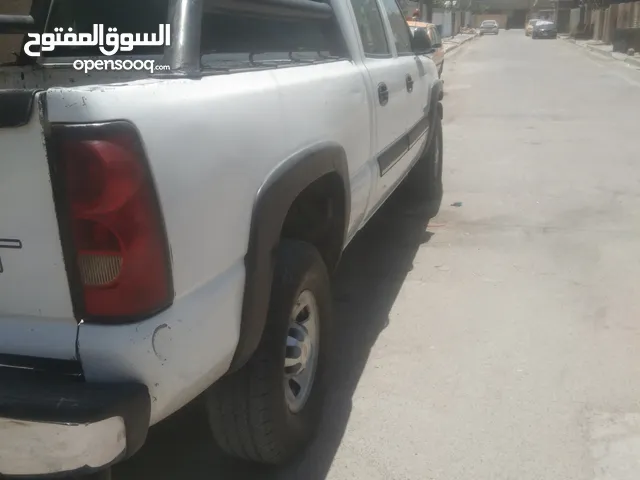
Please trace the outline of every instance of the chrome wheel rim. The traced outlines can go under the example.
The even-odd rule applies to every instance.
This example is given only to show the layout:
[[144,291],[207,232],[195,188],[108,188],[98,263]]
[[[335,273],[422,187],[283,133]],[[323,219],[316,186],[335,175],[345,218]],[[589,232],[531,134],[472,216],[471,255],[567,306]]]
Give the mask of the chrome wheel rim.
[[306,289],[299,296],[292,310],[289,322],[286,344],[286,350],[284,366],[284,387],[287,404],[291,412],[296,413],[302,410],[310,395],[315,377],[318,357],[319,341],[319,313],[315,295]]

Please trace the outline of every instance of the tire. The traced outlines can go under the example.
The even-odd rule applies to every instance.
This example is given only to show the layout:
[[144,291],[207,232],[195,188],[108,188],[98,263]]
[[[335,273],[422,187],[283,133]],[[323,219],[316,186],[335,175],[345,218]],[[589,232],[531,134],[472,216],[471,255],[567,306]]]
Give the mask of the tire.
[[444,59],[440,65],[438,72],[438,77],[441,78],[442,76],[443,69],[444,65]]
[[442,123],[439,115],[436,115],[435,132],[430,145],[424,152],[405,179],[403,187],[405,193],[412,201],[422,203],[427,203],[429,207],[429,214],[434,217],[439,210],[443,195],[443,184],[442,180],[443,162],[443,136]]
[[[205,402],[211,428],[215,441],[226,454],[245,460],[266,464],[281,465],[300,452],[310,441],[320,422],[325,389],[325,369],[329,350],[331,314],[331,299],[329,277],[326,266],[317,250],[310,244],[294,240],[282,240],[278,249],[267,321],[258,348],[249,362],[238,371],[222,378],[207,391]],[[302,331],[297,327],[293,331],[291,319],[293,310],[300,298],[309,301],[307,291],[315,301],[317,344],[310,343],[311,358],[316,355],[315,376],[310,368],[304,371],[310,375],[310,392],[305,403],[299,405],[288,402],[285,390],[285,360],[302,352],[286,345]],[[307,318],[307,332],[311,332],[312,313]]]

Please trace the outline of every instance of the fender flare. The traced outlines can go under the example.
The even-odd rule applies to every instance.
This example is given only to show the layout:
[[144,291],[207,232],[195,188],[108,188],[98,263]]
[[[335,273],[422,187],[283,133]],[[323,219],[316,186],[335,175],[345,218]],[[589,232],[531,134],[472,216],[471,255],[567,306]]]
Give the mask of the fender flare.
[[442,102],[444,94],[444,89],[443,87],[444,83],[441,79],[437,79],[431,87],[429,107],[429,129],[428,140],[425,148],[428,149],[435,133],[435,125],[438,118],[442,121],[443,115],[443,107]]
[[35,98],[39,90],[23,90],[13,89],[11,90],[0,90],[0,128],[14,128],[26,125],[31,117]]
[[343,182],[345,198],[345,226],[342,239],[346,239],[350,212],[350,188],[348,166],[346,152],[339,144],[331,142],[322,142],[300,151],[281,163],[269,175],[258,191],[254,205],[251,222],[248,250],[245,256],[245,279],[239,339],[228,374],[237,371],[249,360],[255,351],[262,336],[266,321],[275,262],[275,250],[279,242],[284,221],[291,206],[300,193],[315,181],[328,174],[337,173]]

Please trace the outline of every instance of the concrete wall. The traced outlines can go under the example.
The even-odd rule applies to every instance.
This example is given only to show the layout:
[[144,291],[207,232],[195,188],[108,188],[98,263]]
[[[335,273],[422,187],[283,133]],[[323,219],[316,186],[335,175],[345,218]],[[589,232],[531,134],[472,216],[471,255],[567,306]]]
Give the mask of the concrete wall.
[[459,33],[462,26],[463,18],[463,12],[459,11],[458,11],[453,14],[454,19],[453,21],[454,25],[452,35],[455,35]]
[[501,29],[506,28],[507,22],[507,14],[479,14],[475,16],[475,21],[473,27],[478,28],[482,22],[482,21],[487,20],[495,20],[498,24]]
[[[21,50],[23,35],[0,35],[0,63],[6,63],[14,60],[16,58],[12,55],[12,51],[18,53]],[[0,0],[0,14],[17,14],[24,15],[29,13],[30,11],[32,0]]]
[[434,9],[432,13],[432,23],[436,25],[442,26],[444,22],[443,17],[445,12],[441,9]]
[[466,11],[468,12],[465,12],[463,25],[465,26],[467,25],[472,26],[473,24],[473,16],[472,12]]
[[449,37],[454,35],[454,24],[453,26],[454,18],[452,12],[448,10],[438,9],[434,9],[432,17],[432,23],[440,27],[440,32],[442,37]]
[[451,11],[445,11],[443,14],[443,21],[441,33],[443,37],[450,37],[454,35],[453,30],[453,16]]
[[640,28],[640,1],[636,2],[620,4],[619,3],[618,8],[616,24],[617,28]]
[[570,9],[560,9],[558,12],[557,27],[559,32],[564,33],[569,33],[570,29],[570,13],[571,15]]
[[571,34],[575,34],[578,30],[580,26],[581,16],[581,9],[579,8],[573,8],[575,9],[571,9],[569,27],[569,33]]
[[618,12],[618,4],[613,4],[606,10],[605,14],[605,18],[603,28],[602,42],[609,44],[613,41],[613,35],[616,27]]
[[468,24],[472,26],[474,25],[474,17],[472,13],[459,11],[453,12],[449,10],[439,9],[434,9],[432,16],[432,23],[439,27],[441,35],[444,37],[450,37],[460,32],[461,28]]
[[624,4],[618,4],[617,28],[631,28],[633,21],[633,16],[632,18],[634,4],[630,3]]
[[432,14],[432,23],[439,27],[440,29],[441,36],[445,36],[444,14],[444,10],[435,10],[435,8]]
[[591,15],[591,23],[593,26],[593,39],[598,40],[602,40],[604,28],[606,10],[594,10]]

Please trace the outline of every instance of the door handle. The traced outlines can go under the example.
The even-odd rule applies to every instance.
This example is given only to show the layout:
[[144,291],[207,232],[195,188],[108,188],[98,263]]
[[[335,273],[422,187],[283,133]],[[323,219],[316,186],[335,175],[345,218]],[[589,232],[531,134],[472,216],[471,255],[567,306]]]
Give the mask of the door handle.
[[378,86],[378,90],[379,104],[383,106],[387,104],[389,99],[389,93],[388,88],[385,83],[380,83]]
[[406,87],[408,92],[411,93],[413,90],[414,82],[411,76],[412,75],[407,74],[406,79]]

